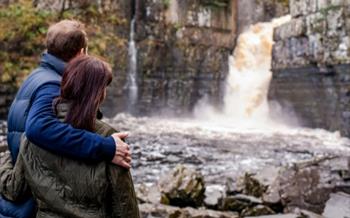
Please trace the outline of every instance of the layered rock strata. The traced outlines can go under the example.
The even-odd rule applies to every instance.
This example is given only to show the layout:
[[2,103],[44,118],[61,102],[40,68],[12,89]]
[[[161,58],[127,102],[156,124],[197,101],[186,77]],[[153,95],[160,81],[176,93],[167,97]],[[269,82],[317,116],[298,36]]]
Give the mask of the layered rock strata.
[[269,95],[269,100],[276,100],[286,108],[293,110],[302,121],[303,125],[310,127],[316,127],[325,128],[333,131],[340,130],[344,135],[349,136],[350,107],[350,40],[349,36],[350,28],[350,2],[343,0],[290,0],[291,21],[275,29],[274,36],[275,44],[273,48],[273,58],[272,65],[273,77],[270,88]]
[[138,51],[137,62],[137,71],[138,96],[136,112],[140,114],[150,114],[161,111],[179,114],[190,111],[200,98],[208,96],[210,100],[217,104],[222,100],[224,83],[228,70],[228,57],[234,46],[235,30],[235,1],[219,1],[223,4],[213,5],[196,0],[184,1],[177,0],[169,1],[155,0],[157,1],[137,1],[135,13],[136,25],[136,35],[135,39]]

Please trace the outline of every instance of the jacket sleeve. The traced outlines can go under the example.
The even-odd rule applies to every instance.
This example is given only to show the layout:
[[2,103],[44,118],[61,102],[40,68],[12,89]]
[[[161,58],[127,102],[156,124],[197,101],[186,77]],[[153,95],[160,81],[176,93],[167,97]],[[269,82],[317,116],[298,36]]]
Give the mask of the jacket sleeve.
[[111,161],[115,154],[115,143],[113,137],[103,137],[97,134],[74,128],[70,125],[59,121],[54,112],[52,105],[53,101],[59,94],[60,87],[55,84],[45,84],[37,91],[33,100],[32,101],[32,105],[29,111],[25,129],[26,135],[29,140],[40,147],[44,149],[55,153],[64,156],[80,160],[93,161]]
[[8,151],[2,158],[3,163],[1,164],[0,171],[0,192],[3,196],[9,200],[16,202],[29,197],[30,195],[30,190],[26,182],[24,172],[24,164],[21,152],[21,150],[15,165],[13,166],[10,154]]
[[[135,191],[132,177],[130,171],[122,167],[112,164],[107,164],[107,168],[108,186],[108,197],[111,203],[112,207],[112,217],[127,217],[140,218],[140,216],[137,199]],[[106,136],[110,135],[118,131],[102,121],[96,121],[96,127],[97,133]]]
[[112,206],[112,217],[129,217],[138,218],[140,217],[137,199],[133,183],[132,177],[130,171],[119,166],[111,164],[107,164],[107,173],[109,184],[109,193]]

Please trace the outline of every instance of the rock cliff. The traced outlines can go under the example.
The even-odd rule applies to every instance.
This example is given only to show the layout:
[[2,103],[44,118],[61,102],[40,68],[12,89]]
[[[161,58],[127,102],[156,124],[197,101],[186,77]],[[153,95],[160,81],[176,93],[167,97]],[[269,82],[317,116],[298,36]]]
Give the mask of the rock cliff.
[[350,26],[350,1],[340,0],[290,0],[290,9],[292,17],[291,21],[275,29],[274,39],[276,42],[273,48],[273,59],[272,63],[273,79],[271,83],[269,94],[269,99],[276,100],[286,107],[292,108],[302,120],[305,126],[325,128],[333,131],[340,130],[344,135],[349,136],[350,134],[349,128],[350,114],[349,108],[350,104],[350,70],[349,66],[350,60],[350,40],[349,36]]
[[[135,1],[134,17],[135,21],[135,40],[137,52],[136,64],[137,68],[136,80],[138,88],[136,104],[130,110],[126,97],[128,93],[128,87],[124,84],[124,92],[117,93],[113,91],[106,108],[110,108],[123,102],[124,110],[132,111],[136,114],[149,114],[163,112],[169,112],[177,114],[188,112],[192,109],[197,100],[206,95],[214,102],[219,103],[222,99],[222,89],[225,78],[228,72],[228,57],[233,48],[236,30],[235,15],[235,1],[219,1],[215,4],[197,0],[183,1],[179,0],[167,1],[159,0],[153,1],[148,0],[144,1]],[[126,78],[126,75],[117,75],[116,79]],[[110,90],[117,90],[120,86]],[[114,110],[110,114],[118,111]]]

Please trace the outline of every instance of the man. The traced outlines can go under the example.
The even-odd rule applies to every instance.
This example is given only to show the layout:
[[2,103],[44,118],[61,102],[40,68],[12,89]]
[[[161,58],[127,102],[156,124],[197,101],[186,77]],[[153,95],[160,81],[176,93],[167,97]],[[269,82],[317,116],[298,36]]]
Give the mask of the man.
[[[8,118],[8,144],[13,163],[15,163],[19,150],[21,136],[24,132],[29,140],[40,147],[55,153],[61,155],[76,159],[88,161],[108,161],[126,168],[130,168],[131,157],[128,145],[121,140],[128,136],[124,133],[115,134],[110,137],[105,138],[93,133],[87,131],[76,129],[69,125],[61,122],[57,119],[53,110],[52,105],[53,100],[59,95],[61,78],[66,63],[78,55],[84,55],[87,48],[87,39],[83,24],[79,22],[71,20],[64,20],[51,26],[48,31],[46,40],[47,52],[43,54],[40,66],[35,70],[31,74],[24,82],[20,88],[14,101],[11,106]],[[26,199],[21,202],[10,202],[3,198],[0,198],[0,216],[22,218],[29,217],[33,217],[35,212],[35,205],[32,198]]]

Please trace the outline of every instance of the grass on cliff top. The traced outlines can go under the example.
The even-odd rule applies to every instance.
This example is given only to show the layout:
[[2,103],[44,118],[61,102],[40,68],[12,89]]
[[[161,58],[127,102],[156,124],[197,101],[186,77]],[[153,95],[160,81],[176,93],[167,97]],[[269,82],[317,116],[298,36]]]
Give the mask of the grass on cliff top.
[[[107,57],[107,53],[112,45],[117,46],[125,43],[125,40],[118,38],[114,32],[114,26],[123,25],[127,22],[113,14],[109,15],[99,11],[96,6],[91,5],[81,10],[77,9],[58,12],[50,12],[34,8],[31,0],[22,0],[17,3],[11,4],[7,6],[0,7],[0,83],[5,83],[13,86],[18,87],[26,76],[36,67],[40,59],[40,54],[45,50],[45,38],[49,25],[63,19],[74,19],[79,20],[86,24],[87,33],[89,38],[89,53],[96,55]],[[108,62],[112,63],[113,57],[109,56]]]

